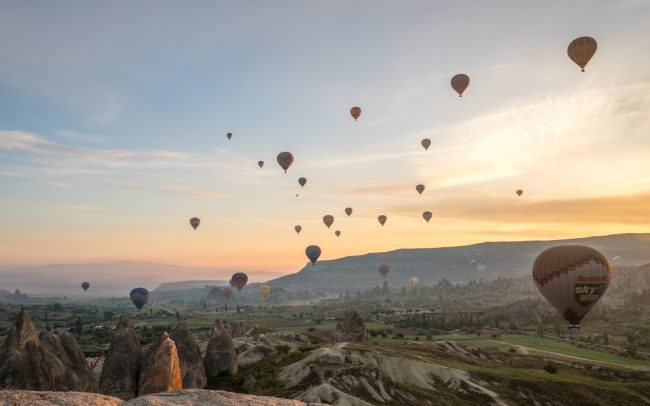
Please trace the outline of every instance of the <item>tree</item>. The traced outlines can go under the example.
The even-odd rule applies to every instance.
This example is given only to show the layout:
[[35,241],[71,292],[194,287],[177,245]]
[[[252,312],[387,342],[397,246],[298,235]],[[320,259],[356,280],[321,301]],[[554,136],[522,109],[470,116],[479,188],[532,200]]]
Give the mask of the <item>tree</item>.
[[237,304],[236,311],[236,313],[240,313],[240,306],[241,305]]
[[76,320],[75,325],[75,329],[77,334],[77,338],[81,337],[81,336],[83,332],[83,323],[82,319],[78,317]]

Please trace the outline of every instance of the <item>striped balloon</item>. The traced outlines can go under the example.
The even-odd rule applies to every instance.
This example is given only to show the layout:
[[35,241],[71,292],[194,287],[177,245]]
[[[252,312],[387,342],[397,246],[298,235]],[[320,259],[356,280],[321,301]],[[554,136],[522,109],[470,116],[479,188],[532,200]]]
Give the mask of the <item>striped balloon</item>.
[[606,257],[593,248],[577,245],[566,245],[550,248],[542,252],[536,259],[533,265],[533,278],[538,288],[543,295],[570,324],[572,329],[578,329],[582,319],[604,294],[610,282],[611,276],[611,266]]
[[145,288],[139,287],[131,290],[130,295],[130,299],[135,306],[140,309],[146,304],[148,300],[149,294],[148,290]]

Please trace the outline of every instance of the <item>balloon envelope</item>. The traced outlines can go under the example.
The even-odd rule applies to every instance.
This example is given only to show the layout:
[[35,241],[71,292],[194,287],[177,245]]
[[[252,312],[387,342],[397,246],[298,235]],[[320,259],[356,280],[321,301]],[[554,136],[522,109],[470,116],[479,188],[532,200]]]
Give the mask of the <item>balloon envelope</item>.
[[414,288],[418,285],[419,281],[420,280],[416,277],[410,277],[409,280],[409,284]]
[[90,285],[89,282],[82,282],[81,286],[84,291],[87,291]]
[[340,230],[336,230],[335,233],[336,236],[339,237],[341,233],[341,232]]
[[379,217],[378,215],[378,219],[379,223],[383,226],[386,223],[387,219],[388,218],[384,215],[380,215]]
[[194,217],[190,219],[190,223],[194,230],[196,230],[200,224],[200,219],[196,217]]
[[277,157],[277,161],[278,163],[285,172],[286,174],[287,169],[290,167],[294,160],[294,159],[293,155],[289,152],[280,152]]
[[334,217],[331,215],[326,215],[323,217],[323,221],[324,223],[327,227],[328,229],[332,225],[334,221]]
[[466,74],[458,74],[454,76],[453,76],[451,80],[451,86],[459,95],[461,98],[463,93],[469,85],[470,79]]
[[486,266],[482,264],[477,266],[476,265],[476,270],[480,272],[482,272],[486,271]]
[[297,233],[299,234],[301,232],[302,228],[300,225],[296,225],[294,228],[296,232]]
[[573,329],[577,329],[582,319],[604,294],[609,285],[611,277],[611,266],[605,256],[593,248],[577,245],[565,245],[550,248],[542,252],[534,261],[532,275],[537,287],[543,295],[571,325]]
[[421,145],[423,146],[425,150],[429,150],[428,149],[431,144],[431,140],[427,138],[426,138],[421,141]]
[[417,184],[419,185],[416,185],[416,191],[421,195],[425,189],[425,186],[421,184]]
[[346,212],[347,216],[350,216],[352,214],[353,210],[351,207],[347,207],[346,209],[345,207],[345,214]]
[[581,68],[584,73],[585,67],[597,50],[597,43],[595,39],[591,37],[586,36],[574,39],[569,45],[567,49],[567,53],[571,60]]
[[240,291],[244,288],[248,281],[248,276],[244,273],[239,272],[234,274],[233,275],[231,279],[234,286]]
[[298,179],[298,183],[299,183],[301,187],[304,187],[305,183],[306,185],[307,179],[303,177],[302,177]]
[[232,138],[232,133],[228,132],[226,135],[229,140]]
[[264,284],[259,287],[259,292],[261,296],[265,298],[269,296],[271,289],[269,285]]
[[261,169],[264,165],[264,161],[258,161],[258,165]]
[[139,287],[131,290],[130,295],[130,299],[135,306],[140,309],[146,304],[148,300],[149,294],[148,290],[145,288]]
[[426,211],[422,213],[422,215],[426,222],[428,223],[432,217],[432,213],[430,211]]
[[351,116],[355,119],[355,122],[359,117],[362,111],[360,107],[355,107],[357,106],[350,108],[350,112]]
[[386,278],[387,274],[388,274],[390,269],[388,265],[384,264],[383,264],[378,267],[378,271],[382,276],[382,277]]
[[311,262],[313,266],[314,265],[316,261],[317,261],[321,254],[321,250],[319,246],[313,245],[311,245],[307,247],[305,251],[308,258]]
[[519,189],[516,191],[516,193],[518,196],[522,196],[523,192],[523,190]]

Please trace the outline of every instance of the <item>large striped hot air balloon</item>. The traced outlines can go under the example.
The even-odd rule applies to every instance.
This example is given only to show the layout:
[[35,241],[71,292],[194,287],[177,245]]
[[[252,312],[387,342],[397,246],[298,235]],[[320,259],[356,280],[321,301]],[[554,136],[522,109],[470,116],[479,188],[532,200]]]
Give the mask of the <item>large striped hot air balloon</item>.
[[567,49],[567,53],[571,60],[577,64],[581,68],[583,73],[585,71],[585,67],[597,50],[597,43],[595,39],[591,37],[586,36],[574,39],[569,45]]
[[233,273],[231,280],[234,286],[240,291],[244,288],[248,281],[248,277],[245,273],[239,272],[234,274]]
[[610,282],[611,276],[611,266],[606,257],[593,248],[577,245],[565,245],[550,248],[542,252],[534,261],[532,273],[534,281],[542,294],[570,324],[572,330],[577,330],[583,318],[604,294]]
[[149,294],[148,290],[145,288],[139,287],[131,290],[130,295],[130,299],[135,306],[140,309],[146,304],[148,300]]

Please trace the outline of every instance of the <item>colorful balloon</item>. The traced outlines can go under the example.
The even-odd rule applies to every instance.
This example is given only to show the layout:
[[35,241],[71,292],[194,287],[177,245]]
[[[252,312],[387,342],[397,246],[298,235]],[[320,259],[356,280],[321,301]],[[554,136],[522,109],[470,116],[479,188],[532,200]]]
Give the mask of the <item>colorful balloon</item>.
[[311,262],[313,266],[321,255],[321,250],[319,246],[313,245],[311,245],[307,247],[305,251],[308,258]]
[[232,136],[232,133],[228,132],[226,135],[229,141],[230,139],[231,141]]
[[413,276],[409,278],[409,282],[410,286],[414,288],[418,285],[419,281],[419,279],[418,278]]
[[196,230],[200,224],[200,219],[196,217],[194,217],[190,219],[190,223],[194,230]]
[[379,217],[378,215],[378,220],[382,227],[386,223],[387,219],[388,218],[384,215],[380,215]]
[[299,234],[301,232],[302,228],[300,225],[296,225],[294,228],[296,232],[297,233]]
[[298,179],[298,183],[299,183],[301,187],[304,187],[305,183],[306,185],[307,179],[303,177],[302,177]]
[[425,189],[425,186],[421,184],[417,184],[419,185],[416,185],[416,191],[421,195]]
[[137,309],[141,309],[148,301],[149,293],[146,288],[139,287],[131,290],[130,295],[130,299]]
[[341,234],[341,231],[340,230],[336,230],[335,233],[335,234],[338,238]]
[[262,297],[265,298],[269,296],[271,289],[269,285],[264,284],[259,287],[259,292]]
[[538,288],[543,295],[570,324],[572,330],[578,330],[582,319],[604,294],[609,285],[612,271],[611,266],[607,258],[598,251],[589,247],[577,245],[564,245],[550,248],[542,252],[534,261],[532,272],[533,278]]
[[516,192],[516,193],[518,196],[522,196],[523,192],[523,191],[522,189],[518,189]]
[[459,95],[461,98],[463,93],[469,85],[470,79],[466,74],[458,74],[454,76],[453,76],[451,80],[451,86]]
[[277,161],[278,163],[285,172],[286,173],[288,168],[292,165],[294,159],[293,155],[289,152],[280,152],[277,157]]
[[427,138],[426,138],[421,141],[421,145],[423,146],[425,150],[428,150],[431,144],[431,140]]
[[261,169],[264,165],[264,161],[258,161],[258,165]]
[[382,276],[382,277],[386,278],[387,274],[388,274],[390,269],[388,265],[384,264],[383,264],[378,267],[378,271]]
[[231,279],[235,287],[240,291],[244,288],[248,281],[248,277],[245,273],[239,272],[234,274],[233,275]]
[[356,122],[357,120],[361,114],[361,110],[362,111],[360,107],[353,107],[350,109],[350,113],[353,118],[354,118]]
[[331,215],[326,215],[323,217],[323,221],[324,223],[327,227],[328,229],[332,225],[334,221],[334,217]]
[[586,36],[574,39],[569,45],[567,49],[567,53],[571,60],[579,66],[584,73],[585,67],[597,50],[597,43],[595,39],[591,37]]
[[84,281],[81,285],[83,290],[86,291],[87,291],[90,285],[89,282]]
[[221,289],[223,293],[224,297],[228,302],[233,295],[233,291],[231,287],[230,286],[226,286]]
[[353,210],[351,207],[347,207],[345,210],[345,214],[346,213],[348,217],[352,214]]
[[432,213],[429,211],[424,211],[422,214],[423,217],[427,223],[429,222],[432,217]]

